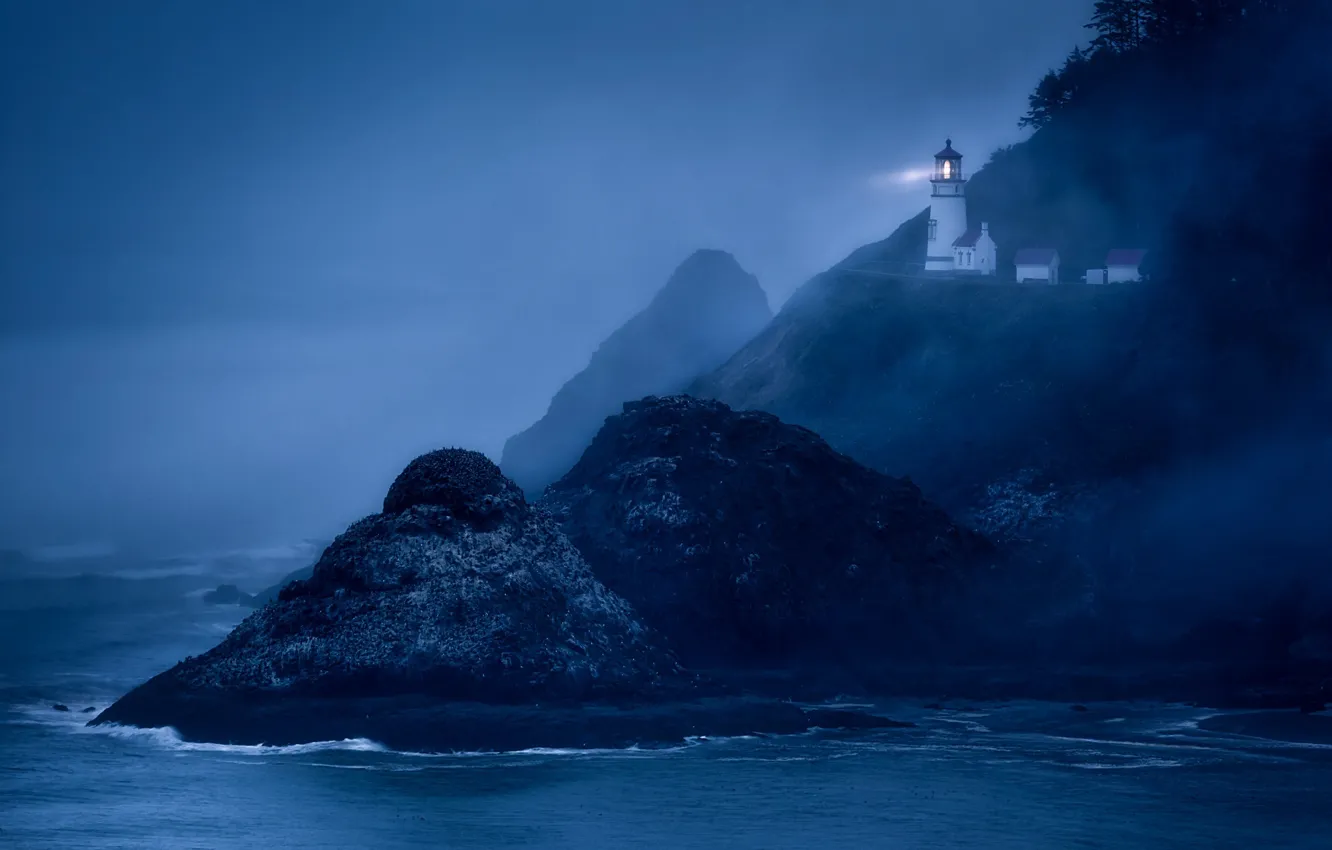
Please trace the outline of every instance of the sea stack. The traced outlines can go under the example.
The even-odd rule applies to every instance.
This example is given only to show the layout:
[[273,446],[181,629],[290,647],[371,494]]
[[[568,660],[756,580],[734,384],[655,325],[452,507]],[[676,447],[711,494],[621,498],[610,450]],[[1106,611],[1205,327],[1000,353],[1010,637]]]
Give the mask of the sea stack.
[[[325,550],[309,579],[288,584],[275,602],[250,615],[216,649],[183,661],[131,692],[93,721],[175,727],[188,737],[274,743],[308,736],[298,726],[337,718],[352,721],[362,699],[410,696],[409,705],[445,700],[509,705],[653,698],[666,691],[687,691],[692,681],[653,632],[639,621],[630,606],[596,580],[577,551],[544,513],[530,509],[518,488],[484,455],[450,448],[418,457],[399,475],[386,496],[382,512],[354,524]],[[322,734],[337,737],[368,736],[379,723],[340,722]],[[308,700],[322,700],[322,710],[306,714]]]

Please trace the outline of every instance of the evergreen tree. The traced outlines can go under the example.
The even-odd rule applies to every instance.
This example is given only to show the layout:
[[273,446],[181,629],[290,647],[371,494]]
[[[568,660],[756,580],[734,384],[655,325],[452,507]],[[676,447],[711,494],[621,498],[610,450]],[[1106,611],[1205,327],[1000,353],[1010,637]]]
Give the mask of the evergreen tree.
[[1053,117],[1076,100],[1079,91],[1087,81],[1090,71],[1089,52],[1075,47],[1070,53],[1059,71],[1051,70],[1044,76],[1029,99],[1029,111],[1019,122],[1019,127],[1039,129],[1049,123]]
[[1200,27],[1201,19],[1200,0],[1147,0],[1144,7],[1144,34],[1147,40],[1160,44],[1179,41],[1195,33]]
[[1099,33],[1092,42],[1093,50],[1108,50],[1114,52],[1128,52],[1140,47],[1143,40],[1147,0],[1097,0],[1091,22],[1084,26]]
[[1049,123],[1057,112],[1067,102],[1067,92],[1064,82],[1056,71],[1050,70],[1040,81],[1035,90],[1029,97],[1029,112],[1019,120],[1019,127],[1039,129]]

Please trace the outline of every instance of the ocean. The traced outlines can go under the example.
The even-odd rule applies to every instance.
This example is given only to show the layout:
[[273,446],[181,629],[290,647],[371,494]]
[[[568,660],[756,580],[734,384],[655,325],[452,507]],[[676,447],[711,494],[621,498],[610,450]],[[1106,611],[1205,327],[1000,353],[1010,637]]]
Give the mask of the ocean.
[[[193,567],[187,570],[123,569],[115,576],[0,574],[0,846],[20,848],[601,848],[930,848],[1264,848],[1332,848],[1332,718],[1282,713],[1248,716],[1178,705],[1092,704],[1083,712],[1064,704],[963,702],[899,701],[878,707],[919,727],[861,735],[817,733],[789,737],[694,740],[661,750],[578,751],[538,750],[501,754],[394,753],[367,739],[274,748],[187,743],[167,729],[86,728],[85,721],[139,681],[218,642],[247,610],[205,605],[200,592],[226,576]],[[291,566],[273,562],[244,589],[256,590]]]

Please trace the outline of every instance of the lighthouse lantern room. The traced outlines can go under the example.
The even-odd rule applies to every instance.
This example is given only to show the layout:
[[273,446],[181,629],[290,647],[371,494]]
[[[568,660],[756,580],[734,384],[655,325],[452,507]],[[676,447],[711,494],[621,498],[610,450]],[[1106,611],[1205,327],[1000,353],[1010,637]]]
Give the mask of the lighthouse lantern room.
[[926,271],[955,271],[954,243],[968,232],[965,193],[965,179],[962,169],[962,155],[952,148],[951,139],[947,139],[944,149],[935,155],[935,168],[930,182],[932,187],[926,262]]

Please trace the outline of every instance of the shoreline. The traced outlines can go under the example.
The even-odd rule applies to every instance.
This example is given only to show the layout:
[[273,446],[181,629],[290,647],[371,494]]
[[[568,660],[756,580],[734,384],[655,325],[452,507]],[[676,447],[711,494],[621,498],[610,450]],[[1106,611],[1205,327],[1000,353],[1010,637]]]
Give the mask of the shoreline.
[[89,727],[109,725],[173,729],[184,741],[221,744],[286,746],[366,738],[398,752],[506,752],[543,748],[596,749],[651,748],[678,745],[689,739],[796,734],[818,728],[852,730],[907,728],[915,726],[867,711],[811,707],[765,697],[717,697],[623,705],[604,704],[507,705],[443,700],[425,695],[356,698],[352,697],[210,698],[181,694],[149,702],[121,699],[87,723]]

